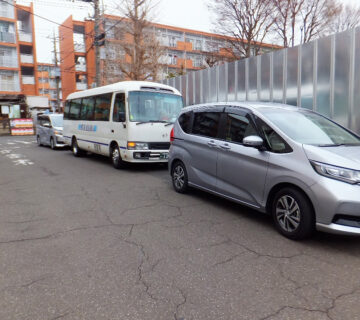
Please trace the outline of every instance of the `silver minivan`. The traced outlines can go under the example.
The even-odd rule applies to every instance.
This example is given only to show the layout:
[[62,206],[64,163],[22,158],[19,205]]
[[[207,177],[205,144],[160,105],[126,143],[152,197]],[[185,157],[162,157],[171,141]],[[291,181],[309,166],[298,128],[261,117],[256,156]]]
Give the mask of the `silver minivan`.
[[332,233],[360,235],[360,137],[324,116],[306,109],[272,103],[245,102],[241,103],[221,103],[202,105],[184,108],[174,126],[171,136],[172,143],[169,156],[169,167],[174,189],[183,194],[190,187],[198,188],[248,206],[260,211],[270,213],[276,227],[281,234],[292,239],[300,239],[310,236],[315,229]]
[[36,128],[36,137],[38,146],[45,145],[49,145],[53,149],[60,147],[64,147],[66,146],[64,142],[63,133],[63,114],[41,114],[43,115],[38,115],[37,119]]

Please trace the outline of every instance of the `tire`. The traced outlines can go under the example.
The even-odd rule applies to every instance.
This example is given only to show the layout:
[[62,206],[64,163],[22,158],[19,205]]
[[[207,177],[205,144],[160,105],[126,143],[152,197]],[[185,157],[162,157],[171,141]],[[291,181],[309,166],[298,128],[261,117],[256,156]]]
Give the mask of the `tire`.
[[173,186],[176,192],[181,193],[183,194],[187,192],[189,188],[188,185],[188,178],[187,171],[185,166],[182,161],[178,161],[173,164],[171,172],[171,175]]
[[295,240],[300,240],[311,236],[315,229],[315,216],[313,208],[308,198],[300,191],[294,188],[288,187],[277,192],[272,203],[272,217],[276,228],[281,234],[290,239]]
[[50,146],[52,150],[55,150],[56,148],[55,143],[53,138],[51,136],[50,141]]
[[40,140],[40,136],[38,134],[37,136],[37,144],[38,146],[42,146],[42,144]]
[[73,138],[72,143],[72,147],[71,145],[73,155],[76,157],[80,157],[84,155],[84,153],[78,146],[76,138]]
[[113,166],[116,169],[123,169],[126,167],[126,163],[121,159],[120,149],[119,149],[118,145],[114,145],[111,149],[111,153],[110,155]]

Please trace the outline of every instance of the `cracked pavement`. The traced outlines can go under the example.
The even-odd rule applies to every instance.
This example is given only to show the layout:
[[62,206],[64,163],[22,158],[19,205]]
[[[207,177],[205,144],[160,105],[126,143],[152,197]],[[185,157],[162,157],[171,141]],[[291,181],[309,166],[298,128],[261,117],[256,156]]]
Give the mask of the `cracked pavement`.
[[15,140],[34,141],[34,137],[0,137],[0,150],[5,149],[22,154],[34,164],[30,166],[16,166],[0,153],[0,319],[46,320],[91,319],[187,320],[268,319],[330,319],[335,320],[360,319],[360,238],[336,236],[318,233],[311,240],[296,242],[285,239],[276,232],[269,217],[244,207],[197,190],[183,196],[174,192],[166,168],[159,166],[133,166],[123,171],[114,170],[106,158],[95,156],[76,158],[67,150],[53,151],[49,148],[15,142]]

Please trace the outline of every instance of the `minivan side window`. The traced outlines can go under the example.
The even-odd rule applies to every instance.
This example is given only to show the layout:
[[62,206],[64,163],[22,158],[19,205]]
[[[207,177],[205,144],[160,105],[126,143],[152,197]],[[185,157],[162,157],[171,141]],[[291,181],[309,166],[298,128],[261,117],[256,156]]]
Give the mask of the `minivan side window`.
[[243,139],[248,136],[254,135],[258,135],[258,134],[253,124],[248,117],[241,115],[228,113],[226,123],[226,133],[225,140],[231,142],[239,143],[243,143]]
[[182,130],[186,133],[190,133],[191,127],[191,122],[190,124],[191,118],[191,112],[189,112],[181,114],[178,120],[180,126]]
[[71,102],[70,100],[67,100],[65,104],[64,113],[64,119],[69,119],[69,115]]
[[123,93],[119,93],[117,94],[116,94],[113,111],[113,122],[124,122],[126,121],[125,112],[125,94]]
[[218,134],[221,114],[221,112],[196,112],[198,113],[194,113],[194,120],[192,132],[193,134],[207,137],[216,138]]

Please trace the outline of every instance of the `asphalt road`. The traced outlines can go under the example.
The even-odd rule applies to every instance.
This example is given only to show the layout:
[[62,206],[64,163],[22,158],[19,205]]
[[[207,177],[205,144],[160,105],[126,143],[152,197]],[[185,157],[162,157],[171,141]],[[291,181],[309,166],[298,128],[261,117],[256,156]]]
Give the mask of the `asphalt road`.
[[79,319],[183,320],[214,319],[317,319],[360,319],[360,238],[356,238],[317,234],[313,239],[302,242],[293,242],[282,237],[273,228],[269,217],[246,208],[198,191],[183,196],[173,192],[166,168],[158,166],[136,166],[124,171],[114,170],[106,158],[95,156],[76,158],[67,150],[52,151],[49,147],[37,147],[33,137],[0,137],[0,319],[32,320]]

